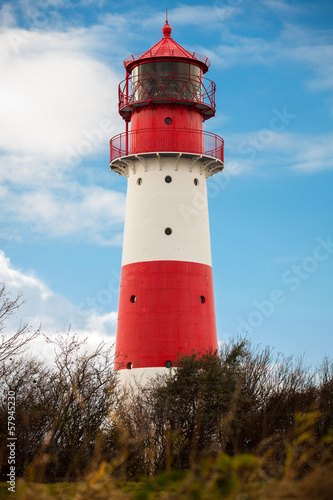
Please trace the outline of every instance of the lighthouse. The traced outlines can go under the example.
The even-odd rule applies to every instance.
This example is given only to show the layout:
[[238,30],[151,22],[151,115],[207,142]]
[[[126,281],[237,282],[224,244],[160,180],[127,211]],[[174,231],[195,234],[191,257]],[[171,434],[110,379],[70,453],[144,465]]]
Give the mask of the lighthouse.
[[168,371],[179,357],[196,352],[217,351],[217,342],[206,179],[223,169],[223,138],[203,130],[203,123],[215,115],[215,84],[205,77],[211,61],[203,55],[185,50],[171,37],[172,29],[167,20],[162,29],[163,38],[147,51],[127,57],[124,61],[126,78],[119,86],[119,112],[126,124],[126,131],[110,139],[110,170],[127,177],[127,194],[116,340],[116,353],[115,370],[125,377],[149,378],[157,373]]

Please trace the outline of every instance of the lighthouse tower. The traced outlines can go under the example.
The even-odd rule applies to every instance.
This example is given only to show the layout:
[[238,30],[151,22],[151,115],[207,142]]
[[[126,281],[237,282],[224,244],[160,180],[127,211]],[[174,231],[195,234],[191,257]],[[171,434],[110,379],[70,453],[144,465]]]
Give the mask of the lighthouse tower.
[[163,38],[148,51],[125,58],[126,79],[119,84],[119,112],[126,122],[126,131],[110,140],[110,169],[127,178],[128,183],[116,343],[116,370],[127,376],[149,377],[169,369],[178,357],[193,352],[216,351],[217,343],[206,183],[206,178],[223,170],[223,138],[203,130],[203,122],[215,115],[215,84],[203,76],[208,70],[210,60],[199,54],[187,51],[171,38],[172,29],[167,20],[162,29]]

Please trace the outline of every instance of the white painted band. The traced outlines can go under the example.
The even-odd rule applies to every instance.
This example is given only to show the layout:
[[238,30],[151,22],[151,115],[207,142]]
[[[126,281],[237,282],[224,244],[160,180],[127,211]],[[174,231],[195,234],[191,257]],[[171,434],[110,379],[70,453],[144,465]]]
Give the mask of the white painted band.
[[[122,265],[138,262],[162,260],[172,260],[202,263],[211,266],[211,254],[205,168],[205,162],[198,157],[194,158],[164,156],[154,156],[146,158],[139,158],[130,164],[128,170],[128,184],[123,249]],[[171,182],[166,182],[167,175],[171,178]]]
[[145,368],[134,368],[130,370],[128,369],[119,370],[117,373],[117,377],[122,387],[130,388],[132,386],[133,388],[146,385],[156,380],[157,375],[167,375],[172,376],[175,372],[176,368],[154,367],[147,367]]

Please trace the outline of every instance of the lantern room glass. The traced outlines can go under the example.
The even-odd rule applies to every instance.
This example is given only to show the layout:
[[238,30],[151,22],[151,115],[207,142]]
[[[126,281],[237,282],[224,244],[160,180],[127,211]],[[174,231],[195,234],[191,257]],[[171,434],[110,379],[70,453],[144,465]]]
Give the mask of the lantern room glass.
[[201,68],[193,64],[177,61],[172,61],[154,61],[141,64],[133,68],[131,75],[131,93],[133,96],[133,101],[146,101],[151,99],[158,100],[162,99],[167,100],[172,99],[192,101],[201,101],[202,72]]

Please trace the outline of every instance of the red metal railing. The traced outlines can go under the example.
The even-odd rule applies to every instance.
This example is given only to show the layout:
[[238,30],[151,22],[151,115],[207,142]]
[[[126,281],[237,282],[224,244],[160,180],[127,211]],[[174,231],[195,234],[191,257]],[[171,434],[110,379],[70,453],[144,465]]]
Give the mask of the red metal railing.
[[224,142],[222,138],[215,134],[198,130],[182,129],[174,129],[172,135],[165,129],[146,129],[126,133],[126,132],[114,136],[110,141],[110,162],[123,156],[153,152],[178,152],[191,153],[210,156],[219,160],[224,161]]
[[198,108],[202,110],[206,118],[215,115],[215,83],[207,79],[197,75],[191,75],[175,73],[155,73],[138,76],[130,76],[119,84],[119,110],[122,115],[129,113],[132,107],[146,102],[157,101],[164,101],[196,103]]
[[[124,59],[124,65],[125,67],[130,63],[139,59],[145,54],[147,54],[147,58],[149,58],[149,52],[147,51],[143,51],[138,53],[130,55]],[[195,59],[203,63],[209,68],[211,62],[208,57],[196,52],[189,52],[190,55]],[[155,57],[154,56],[153,52],[150,53],[151,57]],[[189,61],[191,61],[190,58]]]

